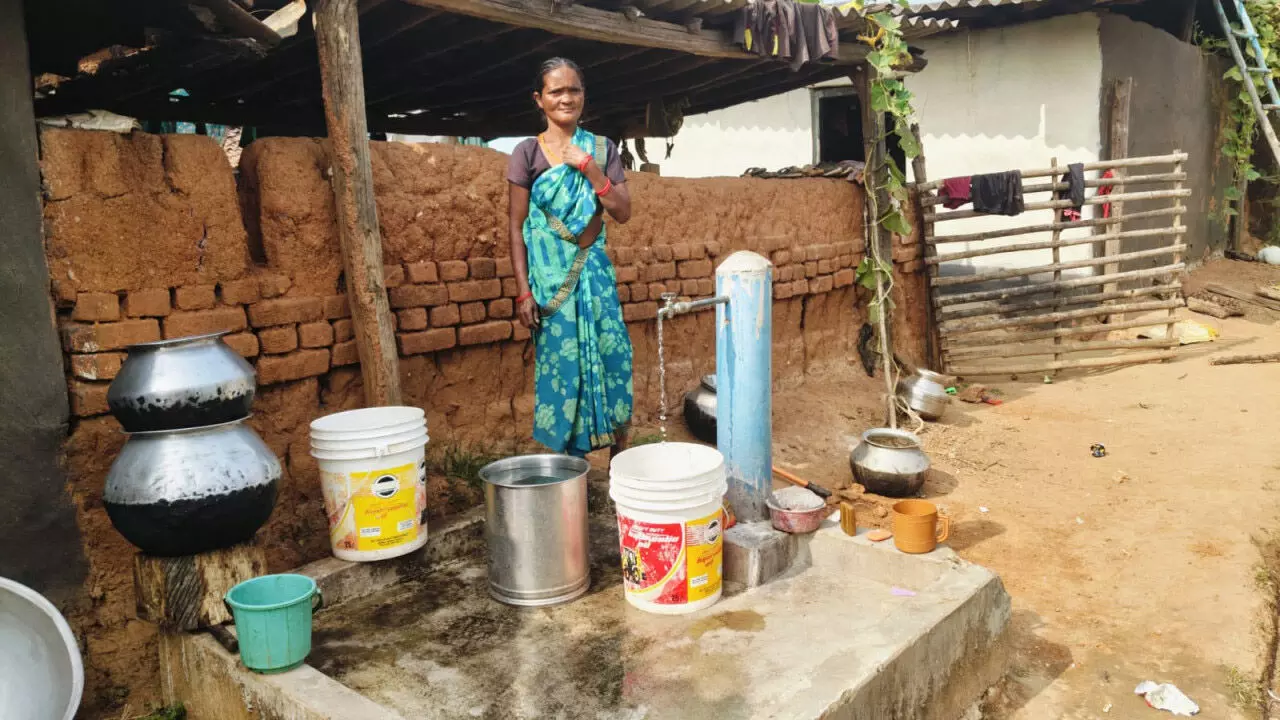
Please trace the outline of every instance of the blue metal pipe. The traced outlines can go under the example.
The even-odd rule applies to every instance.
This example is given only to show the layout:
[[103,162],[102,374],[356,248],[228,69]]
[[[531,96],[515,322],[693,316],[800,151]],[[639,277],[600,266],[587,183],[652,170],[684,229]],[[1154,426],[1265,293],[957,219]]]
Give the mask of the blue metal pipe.
[[772,488],[771,397],[772,263],[754,252],[740,251],[725,259],[716,270],[716,295],[729,301],[716,306],[717,402],[717,445],[725,460],[729,483],[728,500],[738,519],[748,522],[768,519],[768,511],[765,502]]

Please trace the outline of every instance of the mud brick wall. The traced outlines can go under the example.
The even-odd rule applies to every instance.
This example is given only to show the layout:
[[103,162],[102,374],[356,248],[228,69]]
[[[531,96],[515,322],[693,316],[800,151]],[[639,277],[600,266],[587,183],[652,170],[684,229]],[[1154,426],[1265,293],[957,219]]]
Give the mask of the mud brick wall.
[[[259,537],[275,572],[327,555],[327,534],[315,464],[308,454],[308,423],[318,416],[364,404],[346,298],[323,144],[311,139],[265,139],[245,149],[239,179],[209,138],[46,130],[41,137],[46,245],[75,422],[66,446],[66,469],[90,564],[90,579],[80,600],[66,609],[87,656],[86,715],[118,717],[125,703],[137,711],[159,694],[155,628],[136,619],[131,573],[133,550],[110,526],[100,501],[105,475],[126,438],[107,412],[106,393],[130,343],[227,330],[227,343],[256,366],[260,386],[251,423],[284,464],[278,507]],[[373,143],[372,158],[389,298],[394,314],[405,402],[426,408],[432,443],[480,443],[506,451],[526,443],[532,427],[532,360],[526,358],[530,335],[512,318],[516,284],[508,255],[506,155],[472,147]],[[854,269],[864,256],[861,189],[841,181],[681,180],[636,174],[628,179],[636,209],[630,224],[610,227],[609,245],[635,350],[636,421],[643,423],[657,415],[656,315],[660,293],[670,290],[695,298],[712,295],[714,266],[729,253],[746,248],[767,255],[775,263],[774,310],[775,387],[784,388],[834,363],[857,362],[854,346],[869,294],[854,285]],[[713,312],[676,318],[667,328],[668,390],[674,408],[702,374],[714,372]],[[924,298],[917,237],[896,241],[896,337],[900,354],[919,359],[924,337]],[[442,515],[476,502],[474,491],[433,479],[432,512]],[[850,391],[875,397],[880,382],[868,378]]]

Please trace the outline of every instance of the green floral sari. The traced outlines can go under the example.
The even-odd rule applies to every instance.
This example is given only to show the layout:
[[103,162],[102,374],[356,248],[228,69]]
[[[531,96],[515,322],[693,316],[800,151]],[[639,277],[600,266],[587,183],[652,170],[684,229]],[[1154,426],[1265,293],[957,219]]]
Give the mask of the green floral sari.
[[[542,317],[536,339],[534,439],[552,450],[580,456],[615,443],[615,430],[630,421],[633,401],[632,349],[617,293],[615,272],[605,252],[606,233],[603,228],[589,250],[574,289],[555,311]],[[531,292],[540,308],[547,308],[569,275],[579,248],[554,228],[558,220],[572,237],[580,236],[594,216],[598,201],[589,181],[579,170],[560,163],[538,177],[530,191],[530,209],[522,231],[527,250]],[[590,155],[596,142],[593,134],[578,128],[572,142]]]

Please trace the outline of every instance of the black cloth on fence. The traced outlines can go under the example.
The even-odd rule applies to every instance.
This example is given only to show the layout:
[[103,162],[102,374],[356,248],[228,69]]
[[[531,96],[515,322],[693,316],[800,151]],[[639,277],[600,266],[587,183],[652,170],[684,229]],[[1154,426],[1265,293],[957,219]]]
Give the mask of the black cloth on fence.
[[1054,200],[1069,199],[1073,207],[1062,209],[1059,216],[1062,221],[1077,221],[1082,217],[1081,210],[1085,201],[1085,182],[1083,168],[1083,163],[1073,163],[1068,165],[1068,172],[1058,181],[1067,183],[1066,191],[1060,190],[1054,193]]
[[1017,170],[1003,172],[971,176],[971,196],[974,210],[980,213],[1013,216],[1021,214],[1024,209],[1021,172]]

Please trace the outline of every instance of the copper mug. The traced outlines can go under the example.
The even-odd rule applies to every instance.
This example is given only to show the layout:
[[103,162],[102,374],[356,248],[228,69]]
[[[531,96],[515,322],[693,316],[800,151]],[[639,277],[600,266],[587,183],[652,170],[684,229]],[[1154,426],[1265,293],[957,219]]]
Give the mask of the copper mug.
[[901,501],[893,505],[893,517],[892,521],[895,545],[901,552],[916,554],[932,552],[939,543],[949,538],[950,518],[939,515],[937,507],[928,501],[914,499]]

